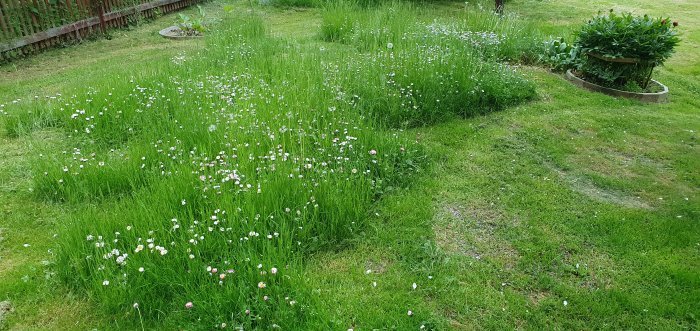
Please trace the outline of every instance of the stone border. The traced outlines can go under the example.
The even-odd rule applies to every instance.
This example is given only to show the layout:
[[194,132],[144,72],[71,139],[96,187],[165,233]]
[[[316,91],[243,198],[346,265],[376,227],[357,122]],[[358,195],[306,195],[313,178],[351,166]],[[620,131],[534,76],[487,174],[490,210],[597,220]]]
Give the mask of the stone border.
[[199,39],[204,37],[200,35],[198,36],[183,36],[176,32],[181,30],[180,29],[180,28],[176,26],[171,26],[166,28],[159,31],[159,33],[162,37],[173,40]]
[[595,92],[599,92],[613,96],[639,100],[639,101],[651,103],[660,103],[667,102],[668,98],[668,87],[655,80],[651,80],[651,83],[656,85],[664,89],[660,92],[652,93],[641,93],[625,91],[605,87],[588,82],[574,75],[571,70],[567,70],[566,75],[566,79],[578,86]]

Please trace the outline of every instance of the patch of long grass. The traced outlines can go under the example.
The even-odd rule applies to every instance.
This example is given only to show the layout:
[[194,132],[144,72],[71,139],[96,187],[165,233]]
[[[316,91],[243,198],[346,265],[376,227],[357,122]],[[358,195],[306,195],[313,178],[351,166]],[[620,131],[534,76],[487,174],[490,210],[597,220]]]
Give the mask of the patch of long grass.
[[51,111],[75,148],[36,158],[34,191],[53,200],[71,202],[77,209],[62,233],[57,265],[61,279],[93,299],[104,310],[136,325],[142,317],[148,324],[205,329],[225,325],[264,329],[320,323],[310,287],[305,287],[299,275],[306,255],[337,246],[363,229],[367,213],[381,194],[403,184],[424,165],[425,153],[400,132],[377,131],[341,85],[340,55],[313,52],[266,37],[260,19],[239,18],[225,21],[203,51],[183,54],[167,62],[155,63],[153,71],[141,72],[106,88],[85,89],[61,100]]
[[349,61],[346,86],[348,93],[353,94],[359,109],[383,125],[401,127],[431,124],[453,116],[468,116],[499,110],[531,99],[535,96],[534,85],[521,76],[513,67],[499,62],[515,57],[520,50],[519,44],[525,40],[515,21],[480,10],[467,10],[458,19],[451,21],[426,21],[417,10],[406,4],[393,4],[371,9],[365,9],[341,1],[326,10],[320,36],[323,40],[343,43],[355,46],[363,53]]
[[124,317],[136,326],[143,317],[148,324],[207,329],[224,325],[266,329],[271,328],[328,325],[302,276],[306,256],[338,246],[364,230],[366,216],[382,193],[410,184],[410,178],[425,165],[426,153],[400,131],[386,131],[387,126],[413,126],[500,109],[532,97],[534,88],[511,68],[493,61],[499,57],[479,52],[459,36],[430,34],[431,23],[412,24],[404,20],[417,12],[409,5],[393,5],[357,15],[370,19],[366,25],[353,25],[352,34],[339,33],[339,41],[357,46],[361,53],[322,51],[267,37],[259,16],[238,16],[222,20],[202,50],[181,54],[129,76],[108,77],[97,87],[75,91],[48,104],[33,105],[37,110],[11,124],[20,135],[24,124],[40,123],[36,118],[50,118],[52,125],[62,128],[74,148],[38,158],[34,166],[34,191],[41,196],[73,204],[76,209],[61,235],[61,248],[57,264],[62,280],[91,297],[107,313]]

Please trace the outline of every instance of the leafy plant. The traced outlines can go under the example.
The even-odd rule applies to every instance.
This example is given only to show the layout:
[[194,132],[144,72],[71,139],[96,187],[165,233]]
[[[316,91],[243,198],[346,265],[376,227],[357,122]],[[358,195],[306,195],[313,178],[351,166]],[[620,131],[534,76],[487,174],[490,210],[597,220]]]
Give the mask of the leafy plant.
[[681,40],[674,28],[679,24],[671,21],[667,18],[652,18],[647,15],[641,16],[635,16],[630,13],[617,14],[611,10],[607,15],[598,15],[587,23],[577,34],[576,47],[580,48],[581,53],[586,55],[582,60],[580,69],[586,78],[603,85],[618,88],[627,85],[629,81],[633,81],[643,88],[647,87],[654,67],[660,65],[672,55],[674,48]]
[[558,39],[551,39],[544,42],[542,51],[539,56],[539,62],[549,65],[554,71],[563,71],[574,68],[578,65],[579,61],[580,48],[579,47],[565,41],[563,37]]
[[187,15],[183,14],[179,14],[180,21],[177,25],[180,29],[184,35],[190,36],[194,36],[201,35],[208,30],[207,26],[205,22],[206,15],[201,6],[198,5],[197,7],[199,18],[193,18]]

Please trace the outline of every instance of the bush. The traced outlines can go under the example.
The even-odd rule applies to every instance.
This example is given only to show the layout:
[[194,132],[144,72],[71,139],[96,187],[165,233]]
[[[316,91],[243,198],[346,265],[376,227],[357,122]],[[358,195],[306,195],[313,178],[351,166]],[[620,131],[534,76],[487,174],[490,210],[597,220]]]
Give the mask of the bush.
[[635,16],[629,13],[617,14],[612,11],[607,15],[599,15],[588,22],[577,35],[576,45],[585,56],[582,60],[580,70],[586,78],[605,86],[620,88],[632,84],[636,84],[645,89],[651,77],[651,73],[654,67],[660,65],[672,55],[674,48],[680,41],[674,28],[678,22],[672,22],[667,18],[652,18],[646,15],[642,16]]

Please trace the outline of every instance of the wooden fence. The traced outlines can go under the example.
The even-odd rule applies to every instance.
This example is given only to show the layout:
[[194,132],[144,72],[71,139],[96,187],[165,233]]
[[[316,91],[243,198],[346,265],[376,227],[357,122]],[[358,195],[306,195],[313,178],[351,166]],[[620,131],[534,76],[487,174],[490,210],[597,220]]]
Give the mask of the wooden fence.
[[103,33],[109,28],[123,27],[131,23],[134,19],[143,18],[149,18],[159,13],[165,13],[184,8],[201,0],[0,0],[0,61],[27,54],[62,44],[68,41],[79,41],[91,35],[98,33]]

